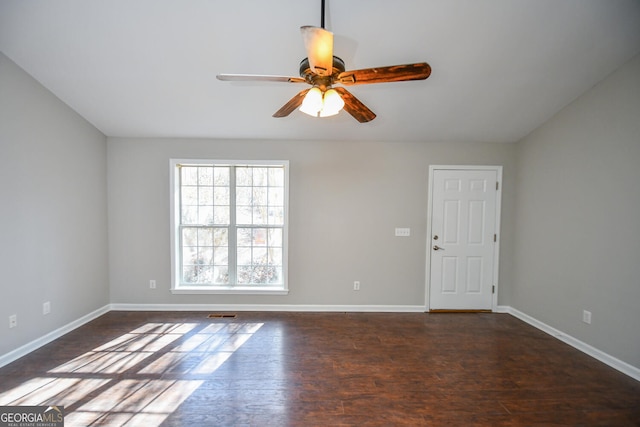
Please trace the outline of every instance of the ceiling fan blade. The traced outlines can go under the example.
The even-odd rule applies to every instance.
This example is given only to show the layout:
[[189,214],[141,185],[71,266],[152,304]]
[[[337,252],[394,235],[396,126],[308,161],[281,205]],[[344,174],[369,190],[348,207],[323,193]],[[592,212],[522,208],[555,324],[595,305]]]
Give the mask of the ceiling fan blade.
[[328,76],[332,74],[333,70],[333,34],[323,28],[308,26],[302,26],[301,32],[307,53],[311,70],[317,74],[323,76]]
[[365,123],[373,120],[377,115],[374,113],[353,95],[343,87],[333,87],[339,94],[342,98],[344,102],[344,110],[345,110],[361,123]]
[[305,79],[298,77],[281,76],[271,75],[264,75],[242,74],[219,74],[215,77],[219,80],[226,81],[260,81],[277,82],[300,83],[304,83],[307,81]]
[[307,93],[311,88],[302,91],[297,94],[292,98],[282,107],[275,113],[274,112],[273,117],[279,118],[288,116],[290,114],[299,107],[300,107]]
[[422,63],[408,64],[348,71],[341,73],[337,78],[337,82],[345,85],[364,84],[418,80],[422,80],[428,78],[431,73],[431,67],[425,62]]

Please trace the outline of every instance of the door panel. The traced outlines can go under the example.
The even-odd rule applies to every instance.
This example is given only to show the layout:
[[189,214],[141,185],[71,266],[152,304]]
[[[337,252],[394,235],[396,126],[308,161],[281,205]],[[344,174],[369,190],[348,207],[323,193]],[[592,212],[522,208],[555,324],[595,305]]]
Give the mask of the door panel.
[[429,298],[429,305],[431,310],[490,310],[492,306],[492,288],[494,284],[494,236],[496,224],[497,174],[496,170],[443,170],[437,169],[433,171],[432,198],[430,249],[431,262]]

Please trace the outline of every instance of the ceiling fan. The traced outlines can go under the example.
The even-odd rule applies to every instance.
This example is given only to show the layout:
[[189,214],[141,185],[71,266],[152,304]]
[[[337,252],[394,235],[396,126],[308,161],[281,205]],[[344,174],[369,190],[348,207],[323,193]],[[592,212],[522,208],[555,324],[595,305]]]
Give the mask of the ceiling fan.
[[344,61],[333,55],[333,33],[324,29],[324,18],[325,0],[321,0],[321,27],[301,26],[301,32],[308,57],[301,61],[299,71],[300,77],[242,74],[218,74],[217,79],[225,81],[263,81],[297,83],[306,83],[313,86],[298,93],[273,115],[273,117],[286,117],[296,109],[316,117],[325,117],[337,114],[343,108],[359,122],[364,123],[372,120],[377,116],[372,111],[342,86],[334,86],[338,84],[346,86],[354,85],[417,80],[423,80],[429,77],[432,68],[426,62],[346,71]]

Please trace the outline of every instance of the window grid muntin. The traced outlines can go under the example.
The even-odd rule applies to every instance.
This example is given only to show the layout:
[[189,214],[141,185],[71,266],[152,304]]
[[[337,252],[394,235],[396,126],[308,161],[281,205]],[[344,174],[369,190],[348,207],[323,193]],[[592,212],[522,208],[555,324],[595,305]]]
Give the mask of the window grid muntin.
[[[229,260],[229,233],[230,227],[200,226],[187,225],[185,226],[180,226],[180,232],[179,236],[180,240],[180,280],[181,284],[192,286],[213,284],[214,285],[229,285],[229,263],[217,263],[216,258],[221,256],[220,252],[226,249],[226,259]],[[195,273],[195,276],[207,276],[207,271],[210,271],[213,278],[211,282],[200,280],[187,280],[187,268],[203,272],[201,274]],[[195,245],[185,245],[185,231],[195,230],[196,240]],[[216,245],[216,230],[226,231],[226,237],[227,245]],[[199,244],[204,231],[210,230],[212,235],[211,241],[211,245]],[[185,254],[193,251],[196,253],[196,263],[186,263]],[[199,254],[208,252],[211,248],[210,262],[197,262],[202,259]],[[220,274],[224,274],[225,268],[227,280],[215,280]]]
[[[230,184],[230,167],[214,165],[179,165],[180,188],[180,225],[229,225],[231,205],[230,195],[231,191]],[[226,171],[226,180],[219,173]],[[211,203],[203,203],[205,198],[209,198]],[[216,172],[219,177],[219,182],[215,181]],[[191,218],[186,214],[191,212]],[[184,203],[188,200],[192,203]],[[227,203],[216,203],[226,201]]]
[[[242,226],[238,225],[236,228],[236,237],[245,230],[249,230],[250,235],[248,245],[239,237],[236,246],[238,283],[244,285],[254,285],[281,284],[283,280],[284,254],[284,231],[282,227],[258,225],[259,226]],[[264,244],[260,244],[256,237],[264,233]],[[263,276],[267,281],[256,281],[255,279],[258,275]],[[241,252],[249,252],[248,256],[241,256]],[[278,232],[279,238],[273,236],[274,232]],[[245,279],[248,273],[249,279]],[[260,258],[266,259],[264,262]]]
[[[183,240],[185,228],[219,229],[223,228],[227,229],[228,286],[247,285],[257,285],[257,287],[280,286],[285,285],[284,267],[286,254],[285,242],[286,206],[286,170],[284,164],[272,165],[224,165],[214,163],[210,164],[191,164],[177,165],[181,168],[197,168],[197,185],[183,185],[183,172],[179,172],[179,243],[180,247],[179,262],[179,286],[218,285],[220,283],[194,283],[185,280],[185,266],[199,266],[195,264],[185,264],[184,259],[185,249],[193,246],[185,246]],[[208,179],[201,180],[200,168],[207,168],[215,171],[215,168],[229,168],[229,181],[228,190],[229,205],[216,205],[214,192],[213,201],[214,213],[216,206],[229,206],[229,223],[227,227],[220,224],[183,224],[183,187],[198,187],[198,207],[200,198],[200,187],[207,187]],[[238,187],[251,189],[251,204],[241,205],[252,208],[252,223],[255,218],[253,214],[255,194],[259,197],[262,189],[264,203],[259,206],[266,210],[267,221],[258,224],[248,223],[237,224],[237,204],[236,199]],[[273,269],[277,281],[263,281],[258,283],[254,280],[238,281],[238,272],[240,268],[237,264],[237,256],[241,247],[251,249],[251,264],[242,267],[251,267],[251,280],[256,277],[255,270],[261,268]],[[264,246],[254,245],[238,247],[236,238],[239,229],[266,230],[267,241]],[[251,171],[250,181],[245,180],[242,186],[237,186],[236,173],[241,167],[244,172]],[[255,253],[259,253],[262,249],[267,253],[266,264],[256,263]],[[279,237],[274,244],[270,244],[271,230],[279,230]],[[212,264],[204,264],[205,267],[221,267],[212,260]],[[254,179],[256,169],[264,176]],[[197,241],[196,246],[198,255],[201,247]],[[274,205],[270,204],[272,199],[278,201]],[[224,186],[216,186],[214,181],[213,188]],[[270,214],[275,209],[276,215]],[[214,254],[217,246],[213,245]]]
[[[236,198],[236,225],[240,226],[251,225],[263,225],[284,226],[284,167],[264,166],[236,166],[236,175],[240,171],[235,187]],[[280,199],[278,204],[270,199]],[[257,221],[260,217],[263,221]],[[251,174],[246,173],[250,170]]]

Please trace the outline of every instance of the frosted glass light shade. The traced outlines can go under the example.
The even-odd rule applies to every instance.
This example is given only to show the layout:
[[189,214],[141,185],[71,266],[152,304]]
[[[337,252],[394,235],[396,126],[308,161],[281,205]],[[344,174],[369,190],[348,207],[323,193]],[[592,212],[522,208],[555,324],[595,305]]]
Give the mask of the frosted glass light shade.
[[328,89],[324,94],[322,111],[320,113],[320,117],[326,117],[338,114],[344,106],[344,102],[336,90],[332,89]]
[[330,89],[323,93],[319,88],[314,87],[308,91],[299,109],[302,112],[314,117],[328,117],[338,114],[344,106],[344,101],[335,89]]
[[317,117],[323,107],[323,100],[322,93],[319,88],[313,86],[306,95],[299,110],[307,114],[312,116]]

